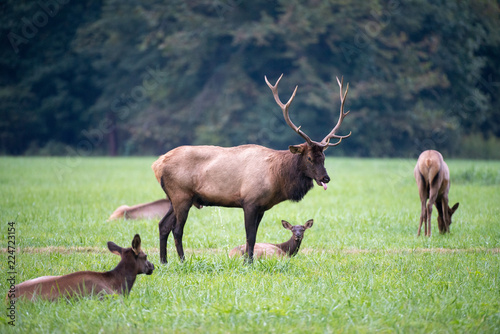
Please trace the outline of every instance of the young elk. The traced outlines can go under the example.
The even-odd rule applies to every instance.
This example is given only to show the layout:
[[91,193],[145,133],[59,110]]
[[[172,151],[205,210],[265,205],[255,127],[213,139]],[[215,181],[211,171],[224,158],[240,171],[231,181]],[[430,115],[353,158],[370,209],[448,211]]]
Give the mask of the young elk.
[[424,223],[425,236],[431,236],[431,222],[432,206],[435,205],[438,212],[438,226],[440,233],[444,233],[449,232],[449,228],[452,222],[451,217],[458,207],[460,203],[456,203],[451,209],[448,205],[448,196],[450,185],[449,169],[442,156],[438,151],[432,150],[428,150],[421,153],[419,157],[414,171],[414,175],[418,186],[421,203],[421,213],[419,226],[417,235],[420,236],[423,221]]
[[[280,244],[260,243],[256,243],[254,249],[254,258],[259,258],[275,256],[280,257],[288,256],[289,257],[295,256],[298,252],[304,235],[305,230],[311,228],[313,224],[313,219],[306,221],[305,225],[297,225],[293,226],[285,220],[282,220],[282,224],[284,228],[290,230],[292,233],[292,237],[287,241]],[[231,250],[229,254],[230,257],[241,256],[245,254],[246,245],[241,245]]]
[[184,261],[184,252],[182,242],[184,227],[191,207],[211,206],[238,207],[243,209],[247,244],[248,262],[252,262],[258,228],[265,212],[277,204],[285,200],[300,201],[313,186],[314,182],[326,190],[330,178],[324,165],[325,157],[324,152],[328,147],[337,145],[351,134],[343,136],[336,134],[345,117],[350,112],[343,112],[349,85],[343,92],[343,80],[336,79],[340,87],[340,115],[337,123],[326,137],[320,142],[313,141],[289,119],[289,107],[297,91],[297,86],[286,104],[282,103],[278,95],[278,86],[281,76],[273,87],[265,77],[266,82],[273,94],[275,101],[282,110],[285,122],[306,141],[299,145],[291,145],[288,150],[279,151],[256,145],[245,145],[233,147],[201,146],[182,146],[169,151],[152,164],[152,168],[158,181],[172,205],[170,209],[159,223],[160,262],[167,263],[166,247],[169,234],[173,232],[175,244],[179,258]]
[[109,250],[113,253],[121,256],[121,261],[113,270],[106,272],[81,271],[62,276],[45,276],[29,280],[19,284],[15,285],[14,289],[10,290],[7,295],[7,299],[14,300],[14,299],[23,298],[34,301],[38,298],[53,301],[61,297],[85,296],[90,295],[115,294],[128,294],[132,288],[138,274],[144,274],[151,275],[154,269],[154,265],[147,260],[147,256],[141,249],[141,241],[140,237],[137,233],[132,242],[132,248],[123,248],[112,242],[107,243]]

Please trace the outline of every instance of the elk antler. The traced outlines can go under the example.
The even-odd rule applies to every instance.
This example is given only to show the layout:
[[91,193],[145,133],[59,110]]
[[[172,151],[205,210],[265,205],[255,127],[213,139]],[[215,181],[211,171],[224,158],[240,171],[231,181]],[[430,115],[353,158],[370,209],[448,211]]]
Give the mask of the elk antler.
[[287,124],[297,133],[304,139],[305,139],[308,144],[312,144],[312,140],[301,130],[300,131],[300,127],[296,127],[290,119],[288,110],[290,105],[292,101],[295,96],[298,86],[297,85],[292,95],[287,103],[285,104],[282,103],[279,97],[277,88],[280,81],[283,75],[282,73],[274,86],[270,84],[266,76],[265,75],[265,80],[272,92],[276,102],[280,107],[282,109],[284,118]]
[[[349,85],[348,83],[345,92],[343,92],[343,76],[340,82],[337,76],[337,81],[340,88],[340,101],[341,99],[340,115],[339,119],[336,125],[333,129],[320,143],[326,147],[331,146],[336,146],[345,138],[349,137],[351,135],[351,131],[348,135],[342,136],[335,134],[342,122],[344,118],[350,111],[344,112],[344,106],[348,91]],[[335,143],[330,143],[331,138],[335,138],[340,139]]]

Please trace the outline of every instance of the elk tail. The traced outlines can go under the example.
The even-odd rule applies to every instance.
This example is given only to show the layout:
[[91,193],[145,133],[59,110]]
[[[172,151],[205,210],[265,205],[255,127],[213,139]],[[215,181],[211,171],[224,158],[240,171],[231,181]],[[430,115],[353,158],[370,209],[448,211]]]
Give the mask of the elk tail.
[[154,162],[151,167],[153,171],[158,182],[161,184],[161,168],[162,162],[160,157],[159,159]]
[[440,172],[440,166],[435,163],[434,164],[432,159],[426,159],[425,164],[427,170],[426,172],[427,183],[431,186],[438,177]]

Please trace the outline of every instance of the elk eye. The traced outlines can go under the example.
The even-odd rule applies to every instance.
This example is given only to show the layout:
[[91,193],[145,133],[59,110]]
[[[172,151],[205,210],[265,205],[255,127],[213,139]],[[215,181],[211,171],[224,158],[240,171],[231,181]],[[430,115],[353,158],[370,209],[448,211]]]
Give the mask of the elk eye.
[[310,162],[312,162],[312,158],[311,157],[307,157],[307,160]]

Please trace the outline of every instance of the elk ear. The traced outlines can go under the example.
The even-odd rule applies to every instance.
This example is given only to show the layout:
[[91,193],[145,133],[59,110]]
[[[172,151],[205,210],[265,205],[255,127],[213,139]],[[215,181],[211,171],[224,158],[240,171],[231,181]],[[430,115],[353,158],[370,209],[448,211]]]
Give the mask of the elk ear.
[[458,209],[459,205],[459,203],[457,203],[451,208],[450,213],[452,214]]
[[305,225],[304,224],[305,229],[308,229],[312,227],[313,225],[313,219],[311,219],[307,221]]
[[282,220],[282,224],[285,229],[292,230],[292,225],[288,222],[284,220]]
[[132,242],[132,249],[137,256],[140,253],[141,249],[141,240],[139,234],[136,234]]
[[109,251],[117,255],[119,255],[121,256],[122,251],[122,247],[119,246],[113,242],[109,241],[107,244]]
[[289,146],[289,149],[292,154],[302,154],[304,150],[304,147],[301,145],[293,145]]

